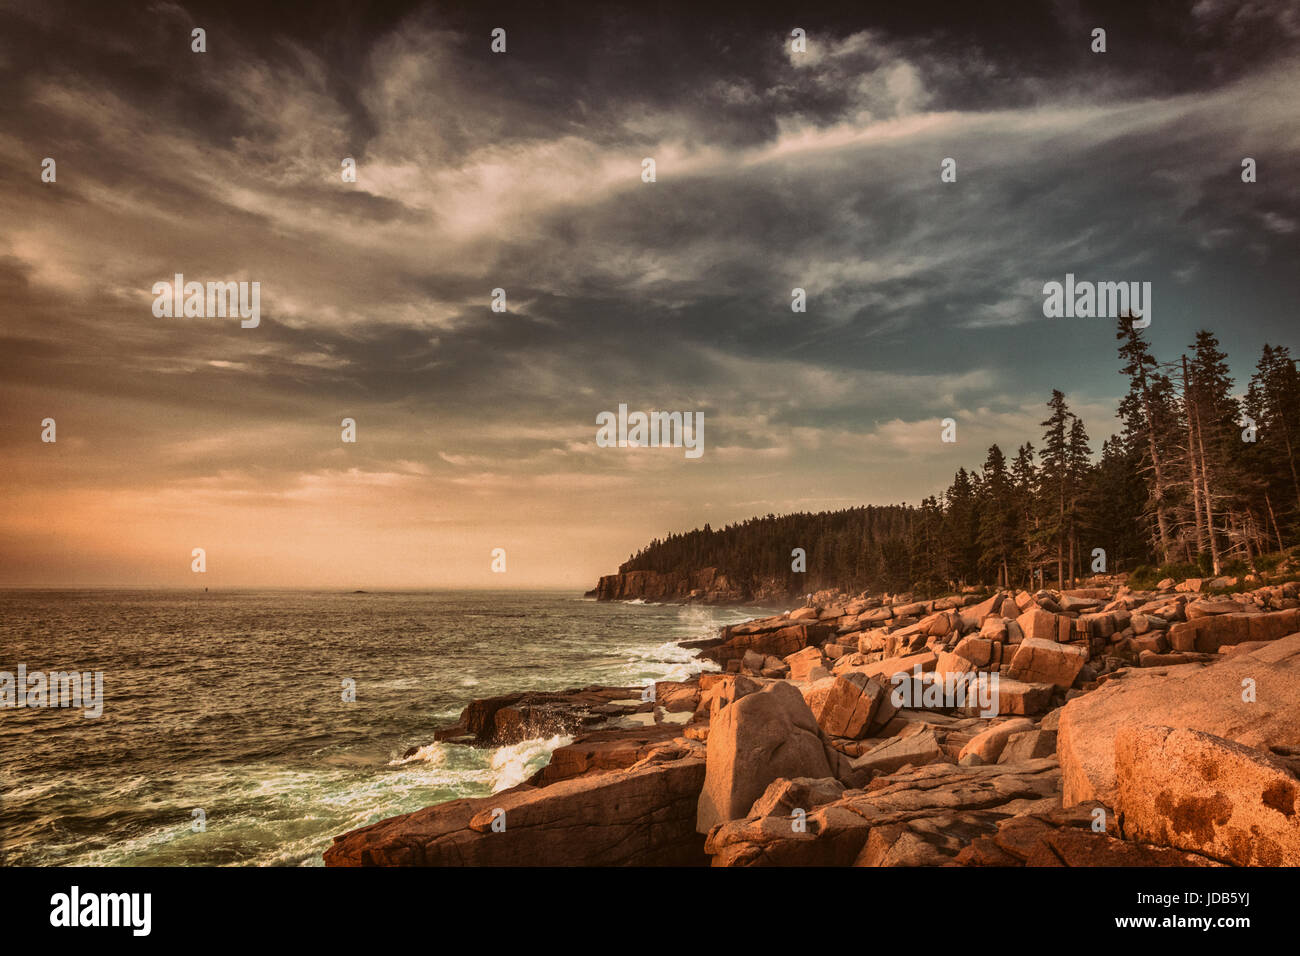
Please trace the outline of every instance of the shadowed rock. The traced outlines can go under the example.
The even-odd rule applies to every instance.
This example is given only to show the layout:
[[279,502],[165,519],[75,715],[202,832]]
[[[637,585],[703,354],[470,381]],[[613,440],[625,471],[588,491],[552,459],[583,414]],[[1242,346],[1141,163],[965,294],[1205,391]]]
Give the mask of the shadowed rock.
[[[640,707],[641,688],[593,686],[559,692],[523,692],[473,700],[463,711],[458,725],[435,731],[435,740],[469,737],[480,743],[511,744],[532,738],[569,733],[601,723],[612,713],[633,711]],[[638,701],[631,705],[616,705],[616,701]]]

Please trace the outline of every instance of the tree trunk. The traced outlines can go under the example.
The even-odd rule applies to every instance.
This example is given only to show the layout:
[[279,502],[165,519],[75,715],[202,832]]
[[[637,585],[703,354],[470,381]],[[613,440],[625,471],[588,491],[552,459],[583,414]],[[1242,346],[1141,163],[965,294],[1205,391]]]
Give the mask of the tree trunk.
[[1207,465],[1203,427],[1198,406],[1196,412],[1196,435],[1199,452],[1199,460],[1200,474],[1203,487],[1203,498],[1205,511],[1207,534],[1210,546],[1213,572],[1215,576],[1219,575],[1221,570],[1219,549],[1213,521],[1212,493],[1209,469]]
[[1292,446],[1285,426],[1282,430],[1288,461],[1293,479],[1293,483],[1296,493],[1298,506],[1300,506],[1300,478],[1297,474],[1296,464]]
[[1160,459],[1155,438],[1155,426],[1151,408],[1150,395],[1147,385],[1145,372],[1141,372],[1141,377],[1144,413],[1147,419],[1148,449],[1152,461],[1155,484],[1156,516],[1163,563],[1169,563],[1169,532],[1163,505],[1166,488]]
[[1195,449],[1192,403],[1193,399],[1187,365],[1187,358],[1184,354],[1182,358],[1183,389],[1185,410],[1187,421],[1187,450],[1195,519],[1197,551],[1202,553],[1208,550],[1201,507],[1201,494]]
[[1268,509],[1269,516],[1273,525],[1274,532],[1277,538],[1279,551],[1284,551],[1285,547],[1283,541],[1276,519],[1273,507],[1267,492],[1265,492],[1266,505]]
[[1062,475],[1059,487],[1057,537],[1057,544],[1058,588],[1064,588],[1064,526],[1065,522],[1064,493],[1064,476]]

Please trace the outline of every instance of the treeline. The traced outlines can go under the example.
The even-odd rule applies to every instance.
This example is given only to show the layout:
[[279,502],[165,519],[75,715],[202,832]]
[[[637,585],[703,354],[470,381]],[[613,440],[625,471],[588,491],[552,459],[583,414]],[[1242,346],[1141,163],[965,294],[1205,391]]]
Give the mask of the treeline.
[[[620,571],[649,570],[665,572],[717,567],[737,583],[752,590],[761,585],[783,587],[791,594],[831,587],[864,590],[880,581],[896,581],[897,569],[910,569],[913,509],[903,505],[861,507],[831,512],[801,513],[758,517],[714,531],[710,526],[654,540],[620,567]],[[803,549],[807,572],[794,572],[792,552],[797,547]]]
[[[946,492],[912,505],[894,505],[756,518],[715,531],[709,526],[651,542],[619,570],[685,571],[714,565],[744,587],[784,587],[792,594],[836,586],[848,590],[941,592],[965,585],[1068,586],[1097,568],[1112,572],[1178,565],[1184,573],[1225,574],[1249,570],[1300,541],[1300,375],[1287,347],[1265,345],[1247,388],[1239,396],[1217,338],[1203,330],[1176,361],[1159,363],[1132,318],[1118,320],[1120,370],[1129,387],[1116,412],[1121,427],[1094,452],[1082,420],[1070,411],[1064,393],[1052,391],[1037,448],[1028,440],[1009,455],[995,443],[977,469],[960,468]],[[793,570],[795,547],[806,551],[806,572]]]

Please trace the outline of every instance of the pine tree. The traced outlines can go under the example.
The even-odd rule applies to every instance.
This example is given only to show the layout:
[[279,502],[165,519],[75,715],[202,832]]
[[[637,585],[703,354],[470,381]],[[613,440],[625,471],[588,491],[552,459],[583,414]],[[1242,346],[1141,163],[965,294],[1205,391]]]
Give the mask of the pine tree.
[[1289,537],[1293,537],[1295,524],[1300,517],[1300,478],[1296,460],[1300,453],[1300,374],[1286,346],[1273,347],[1266,343],[1244,400],[1245,413],[1257,424],[1257,438],[1252,471],[1263,476],[1262,491],[1278,545],[1282,549],[1283,534],[1276,511],[1290,512],[1292,520],[1286,522]]
[[1062,392],[1055,389],[1047,405],[1052,412],[1048,419],[1039,424],[1045,428],[1041,470],[1041,488],[1044,495],[1044,531],[1055,542],[1058,586],[1064,586],[1066,555],[1065,547],[1067,534],[1066,507],[1070,484],[1069,433],[1070,415]]
[[1035,543],[1038,521],[1036,513],[1036,504],[1038,496],[1038,478],[1034,460],[1034,450],[1032,444],[1026,443],[1020,446],[1011,467],[1011,478],[1016,509],[1016,540],[1021,551],[1018,562],[1021,577],[1028,576],[1028,584],[1032,587],[1033,573],[1038,555]]
[[1231,394],[1233,384],[1228,372],[1227,357],[1218,347],[1218,341],[1209,331],[1202,330],[1197,333],[1190,364],[1186,400],[1188,404],[1189,432],[1194,442],[1193,461],[1200,488],[1199,500],[1205,516],[1205,529],[1213,573],[1219,576],[1222,568],[1222,553],[1215,517],[1217,509],[1231,510],[1239,469],[1240,442],[1238,436],[1239,406]]
[[960,584],[978,579],[978,513],[975,487],[970,475],[964,467],[958,470],[946,494],[945,553],[951,572]]
[[1105,550],[1107,557],[1107,569],[1111,571],[1130,571],[1146,559],[1150,546],[1149,537],[1142,532],[1143,504],[1146,498],[1146,491],[1139,468],[1141,456],[1117,436],[1104,441],[1099,461],[1091,474],[1087,493],[1089,538]]
[[1088,444],[1089,440],[1084,424],[1079,417],[1071,415],[1066,454],[1066,480],[1069,502],[1067,526],[1070,552],[1070,573],[1071,587],[1075,584],[1079,561],[1079,545],[1078,541],[1079,525],[1087,481],[1091,467],[1091,451]]
[[1015,503],[1012,484],[1005,457],[997,444],[990,446],[983,468],[978,524],[979,528],[980,565],[987,579],[990,572],[1000,586],[1007,587],[1010,582],[1010,555],[1016,539]]
[[1168,506],[1170,479],[1163,440],[1172,422],[1169,404],[1172,387],[1166,376],[1159,373],[1157,363],[1133,318],[1127,315],[1120,318],[1116,337],[1123,342],[1118,353],[1126,361],[1120,373],[1129,376],[1130,387],[1117,412],[1125,426],[1125,438],[1132,447],[1139,448],[1152,475],[1152,480],[1148,499],[1155,521],[1155,541],[1163,562],[1168,563],[1172,542],[1172,532]]

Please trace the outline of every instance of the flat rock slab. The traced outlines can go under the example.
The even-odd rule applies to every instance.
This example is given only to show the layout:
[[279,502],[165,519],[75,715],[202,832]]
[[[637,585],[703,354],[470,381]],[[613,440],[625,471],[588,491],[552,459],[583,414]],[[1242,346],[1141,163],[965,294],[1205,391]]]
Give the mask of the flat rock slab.
[[[722,824],[710,832],[706,845],[714,866],[817,865],[931,865],[950,861],[972,840],[995,833],[1000,822],[1022,813],[1059,811],[1059,769],[1054,759],[1046,758],[1018,765],[962,767],[944,762],[875,778],[866,789],[845,791],[841,798],[808,814],[802,832],[794,827],[791,818],[759,815]],[[903,831],[909,833],[907,852],[885,853],[878,843],[886,836],[898,838]],[[875,828],[887,828],[869,851],[868,841]]]
[[864,782],[873,773],[889,773],[909,764],[915,766],[925,765],[944,758],[944,749],[933,729],[927,727],[921,731],[907,736],[891,738],[851,761],[850,771],[855,783],[861,778]]
[[[998,683],[995,701],[996,713],[1007,715],[1034,715],[1043,713],[1048,710],[1055,688],[1055,684],[1027,682],[1006,677],[1001,677]],[[973,707],[968,709],[979,710]]]
[[784,625],[774,629],[755,632],[744,632],[737,628],[728,628],[723,632],[727,639],[721,644],[701,650],[699,657],[712,660],[725,666],[730,660],[743,659],[747,652],[784,658],[810,645],[829,638],[834,631],[827,625],[809,622],[792,624],[786,619]]
[[[650,762],[627,770],[583,776],[541,788],[524,787],[487,797],[455,801],[379,822],[339,837],[323,856],[327,866],[617,866],[695,865],[704,862],[701,837],[695,832],[696,805],[705,770],[703,759],[688,757],[661,763]],[[504,830],[493,830],[493,820],[504,820]]]
[[656,747],[673,739],[679,735],[681,728],[671,724],[661,724],[642,729],[604,729],[583,735],[570,744],[553,750],[549,763],[527,781],[534,786],[545,786],[593,772],[626,769],[645,757]]
[[1174,624],[1169,630],[1169,638],[1176,651],[1216,652],[1220,647],[1252,641],[1272,641],[1300,630],[1300,610],[1292,609],[1260,614],[1229,613],[1195,617],[1190,620]]

